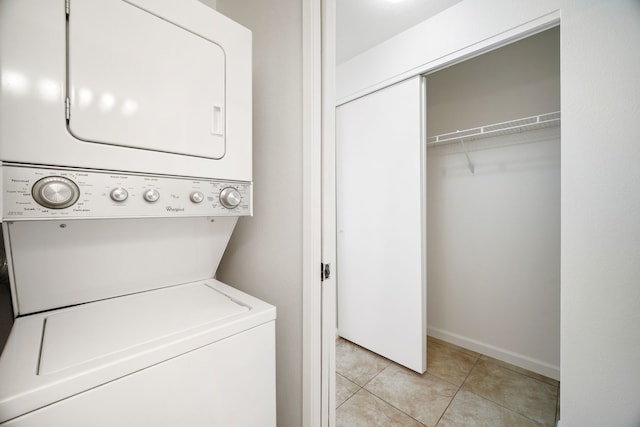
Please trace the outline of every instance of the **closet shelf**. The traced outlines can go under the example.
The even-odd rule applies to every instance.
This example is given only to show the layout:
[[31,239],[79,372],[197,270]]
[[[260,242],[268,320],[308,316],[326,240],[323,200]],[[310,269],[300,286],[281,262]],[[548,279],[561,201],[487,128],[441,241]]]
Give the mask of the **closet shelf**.
[[560,126],[560,111],[508,121],[465,130],[448,133],[430,137],[427,138],[427,146],[438,145],[484,138],[550,127]]

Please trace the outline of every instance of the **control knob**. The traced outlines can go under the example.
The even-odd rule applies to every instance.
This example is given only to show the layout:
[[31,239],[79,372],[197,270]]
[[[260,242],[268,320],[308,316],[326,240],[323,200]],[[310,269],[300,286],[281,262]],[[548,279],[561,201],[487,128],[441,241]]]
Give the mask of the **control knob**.
[[220,193],[219,198],[220,202],[225,208],[232,209],[236,207],[240,204],[242,198],[240,192],[236,188],[232,187],[225,187]]
[[190,195],[190,200],[194,203],[201,203],[204,199],[204,194],[200,191],[193,191]]
[[121,187],[120,187],[113,189],[110,194],[112,200],[119,202],[125,201],[128,197],[128,193],[127,190]]
[[151,203],[155,202],[160,198],[160,194],[158,190],[154,189],[150,189],[146,191],[145,191],[143,195],[143,197],[147,202],[151,202]]
[[52,209],[61,209],[69,207],[76,203],[80,195],[80,191],[75,182],[67,178],[59,176],[50,176],[41,179],[35,183],[32,189],[32,195],[37,203],[44,207]]

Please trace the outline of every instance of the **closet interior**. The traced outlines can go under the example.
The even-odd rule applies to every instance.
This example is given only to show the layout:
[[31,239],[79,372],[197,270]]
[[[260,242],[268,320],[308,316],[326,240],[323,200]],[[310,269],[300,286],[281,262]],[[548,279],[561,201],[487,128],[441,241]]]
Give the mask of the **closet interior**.
[[427,247],[428,331],[430,335],[507,361],[559,380],[560,336],[560,88],[559,31],[556,27],[496,50],[426,76],[427,98]]

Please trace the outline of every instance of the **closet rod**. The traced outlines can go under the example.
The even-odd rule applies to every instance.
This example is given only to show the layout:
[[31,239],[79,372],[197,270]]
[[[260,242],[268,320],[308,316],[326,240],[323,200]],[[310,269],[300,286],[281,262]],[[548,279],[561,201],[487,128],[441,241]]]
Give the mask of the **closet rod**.
[[560,126],[560,111],[553,112],[489,125],[453,132],[438,135],[427,138],[427,146],[438,145],[471,140],[508,134],[556,126]]

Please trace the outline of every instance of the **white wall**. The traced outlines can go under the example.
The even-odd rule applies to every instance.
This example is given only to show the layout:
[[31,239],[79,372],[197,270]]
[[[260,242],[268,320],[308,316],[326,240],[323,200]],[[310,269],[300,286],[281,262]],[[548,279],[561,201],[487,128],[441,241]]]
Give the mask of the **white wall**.
[[428,149],[428,204],[428,334],[559,380],[560,368],[560,147],[559,128],[554,128],[513,136],[505,136],[466,144],[476,172],[472,175],[459,146],[441,146]]
[[640,57],[638,46],[640,39],[640,2],[636,0],[562,0],[562,104],[563,115],[562,138],[562,294],[561,415],[563,427],[584,426],[636,427],[640,425],[640,121]]
[[[556,128],[465,142],[476,171],[472,174],[459,144],[430,147],[427,154],[428,258],[428,324],[429,334],[554,378],[559,379],[560,369],[560,130]],[[559,29],[555,28],[427,76],[427,134],[433,135],[560,110],[560,84]]]
[[217,7],[216,0],[198,0],[201,2],[209,6],[214,9],[218,8]]
[[277,306],[276,340],[277,350],[277,403],[278,425],[282,427],[300,427],[302,423],[302,146],[302,18],[302,2],[298,0],[255,1],[251,0],[217,0],[217,7],[219,11],[253,31],[254,145],[254,217],[240,219],[217,275],[221,280]]
[[536,1],[522,0],[464,0],[439,14],[340,65],[337,70],[337,100],[341,103],[393,83],[466,56],[479,49],[501,44],[507,39],[514,37],[523,30],[532,31],[541,26],[548,26],[549,19],[555,20],[559,19],[558,9],[560,0],[540,0]]
[[560,110],[560,27],[555,27],[471,59],[428,75],[427,79],[428,87],[427,107],[428,119],[427,135],[432,136],[444,133]]

